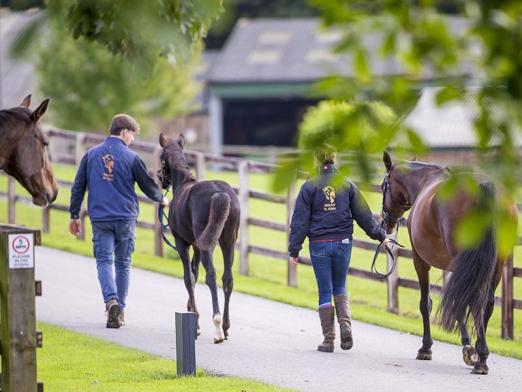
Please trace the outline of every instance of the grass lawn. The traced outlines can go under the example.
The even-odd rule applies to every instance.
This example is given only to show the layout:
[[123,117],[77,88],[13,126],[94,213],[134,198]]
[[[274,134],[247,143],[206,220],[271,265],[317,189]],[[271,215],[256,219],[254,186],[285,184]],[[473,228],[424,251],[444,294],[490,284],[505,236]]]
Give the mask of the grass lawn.
[[44,332],[44,347],[37,350],[38,381],[44,382],[44,390],[64,392],[75,391],[108,391],[112,392],[147,391],[235,391],[282,391],[286,390],[243,378],[213,376],[198,368],[196,377],[177,377],[175,361],[152,355],[48,324],[38,323],[38,329]]
[[[238,255],[236,251],[234,283],[234,290],[311,309],[316,308],[317,290],[312,268],[305,266],[298,266],[298,288],[286,287],[286,276],[287,266],[285,261],[250,254],[250,275],[246,277],[238,274]],[[384,283],[350,276],[347,283],[352,303],[352,315],[356,319],[422,336],[422,321],[418,310],[419,292],[413,289],[399,288],[399,316],[386,311],[387,288]],[[153,234],[151,230],[137,229],[137,241],[132,266],[159,272],[178,277],[182,277],[182,266],[174,253],[168,249],[164,258],[153,256]],[[92,251],[90,225],[86,226],[86,241],[77,240],[67,232],[69,217],[67,213],[51,211],[51,232],[43,235],[44,245],[92,257]],[[521,312],[515,309],[515,341],[505,341],[500,338],[501,328],[500,308],[496,306],[488,330],[488,344],[491,351],[522,359],[522,325]],[[286,251],[286,234],[252,226],[249,229],[250,244]],[[283,205],[250,199],[249,214],[253,217],[284,223],[286,213]],[[41,213],[37,207],[17,204],[17,223],[33,227],[41,227]],[[373,252],[354,248],[351,261],[351,267],[369,270]],[[270,175],[250,174],[250,185],[252,189],[266,191],[270,185]],[[417,279],[411,260],[402,258],[398,262],[399,275],[403,278]],[[456,334],[447,334],[434,324],[432,330],[434,339],[460,344],[460,337]],[[74,176],[74,166],[54,165],[57,178],[71,181]],[[207,179],[220,178],[237,185],[237,175],[233,173],[215,173],[207,171]],[[152,206],[141,203],[140,220],[153,222],[155,218]],[[374,212],[380,209],[381,198],[379,194],[364,193]],[[68,205],[70,190],[62,188],[56,203]],[[515,278],[515,298],[522,299],[522,279]],[[0,223],[7,220],[6,200],[0,201]],[[442,284],[441,271],[432,269],[431,282]],[[222,270],[221,253],[217,251],[214,255],[218,275]],[[521,246],[515,249],[515,265],[522,267]],[[409,244],[406,230],[402,228],[398,240],[405,245]],[[0,190],[6,190],[6,177],[0,176]],[[364,233],[356,227],[354,237],[365,239]],[[379,270],[385,270],[385,256],[379,258]],[[433,294],[435,310],[440,298]],[[232,297],[231,316],[233,320],[234,310]],[[307,243],[302,253],[308,255]],[[17,186],[20,195],[25,192]]]

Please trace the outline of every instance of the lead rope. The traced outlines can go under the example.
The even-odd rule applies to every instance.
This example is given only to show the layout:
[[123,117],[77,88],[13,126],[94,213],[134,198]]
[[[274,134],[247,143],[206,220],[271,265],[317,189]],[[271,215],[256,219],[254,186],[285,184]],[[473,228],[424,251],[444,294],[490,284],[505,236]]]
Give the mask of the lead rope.
[[[179,253],[177,249],[169,240],[165,234],[165,232],[171,231],[168,222],[168,217],[165,212],[162,204],[160,204],[158,210],[158,218],[160,225],[160,229],[162,237],[164,242],[175,251]],[[164,199],[168,193],[169,189],[168,188],[163,196]],[[164,217],[167,221],[166,225],[163,223]]]
[[[371,266],[371,272],[378,276],[380,278],[386,278],[391,275],[394,271],[396,266],[396,260],[390,248],[386,244],[385,249],[387,253],[390,257],[392,261],[392,265],[388,272],[385,274],[380,273],[376,268],[376,261],[380,252],[382,245],[384,242],[383,240],[377,247],[375,252]],[[389,238],[389,242],[404,249],[404,246],[400,244],[394,239]],[[398,221],[397,233],[398,232],[400,221]]]

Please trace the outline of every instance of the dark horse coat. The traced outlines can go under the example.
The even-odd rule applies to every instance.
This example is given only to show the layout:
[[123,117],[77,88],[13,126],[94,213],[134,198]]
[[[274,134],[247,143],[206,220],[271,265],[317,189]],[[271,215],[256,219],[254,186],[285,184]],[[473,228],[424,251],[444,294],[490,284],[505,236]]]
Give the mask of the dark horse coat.
[[[230,185],[222,181],[207,181],[197,182],[190,172],[183,153],[184,139],[182,134],[173,139],[160,134],[160,144],[163,148],[161,159],[162,166],[158,173],[164,189],[172,185],[173,195],[169,211],[169,223],[184,269],[184,280],[189,296],[187,309],[198,314],[194,296],[194,287],[197,280],[200,260],[206,271],[206,282],[212,292],[213,318],[216,329],[215,342],[220,343],[227,337],[230,326],[229,309],[229,302],[233,287],[232,267],[234,255],[234,248],[238,234],[240,211],[238,198]],[[222,279],[225,301],[223,318],[220,313],[217,292],[216,273],[212,258],[213,251],[218,242],[223,255],[224,269]],[[189,246],[193,248],[192,263],[189,258]]]

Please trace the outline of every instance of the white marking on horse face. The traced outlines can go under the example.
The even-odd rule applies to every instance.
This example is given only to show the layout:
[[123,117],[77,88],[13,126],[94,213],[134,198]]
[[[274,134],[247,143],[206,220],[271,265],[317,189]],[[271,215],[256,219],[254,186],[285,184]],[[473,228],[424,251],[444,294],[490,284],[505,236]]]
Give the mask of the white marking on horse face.
[[220,343],[224,341],[225,337],[224,332],[222,327],[223,321],[221,314],[218,313],[217,312],[213,318],[213,322],[216,329],[216,334],[214,338],[214,343]]

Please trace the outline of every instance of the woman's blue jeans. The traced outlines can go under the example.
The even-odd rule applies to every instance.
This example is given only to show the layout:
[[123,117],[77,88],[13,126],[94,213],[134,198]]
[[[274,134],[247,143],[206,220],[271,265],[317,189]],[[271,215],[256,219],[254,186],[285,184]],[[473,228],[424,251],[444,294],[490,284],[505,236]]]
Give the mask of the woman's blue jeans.
[[[131,256],[134,250],[135,232],[135,220],[113,220],[109,221],[96,221],[92,222],[93,236],[93,249],[97,264],[98,277],[103,295],[104,303],[114,298],[118,300],[119,305],[122,310],[125,308],[129,284],[129,275],[131,260]],[[115,278],[113,271],[113,260],[114,258]]]
[[331,303],[332,296],[341,294],[346,295],[346,277],[348,272],[352,248],[352,242],[344,243],[338,241],[310,242],[309,247],[312,264],[318,286],[319,296],[319,306]]

